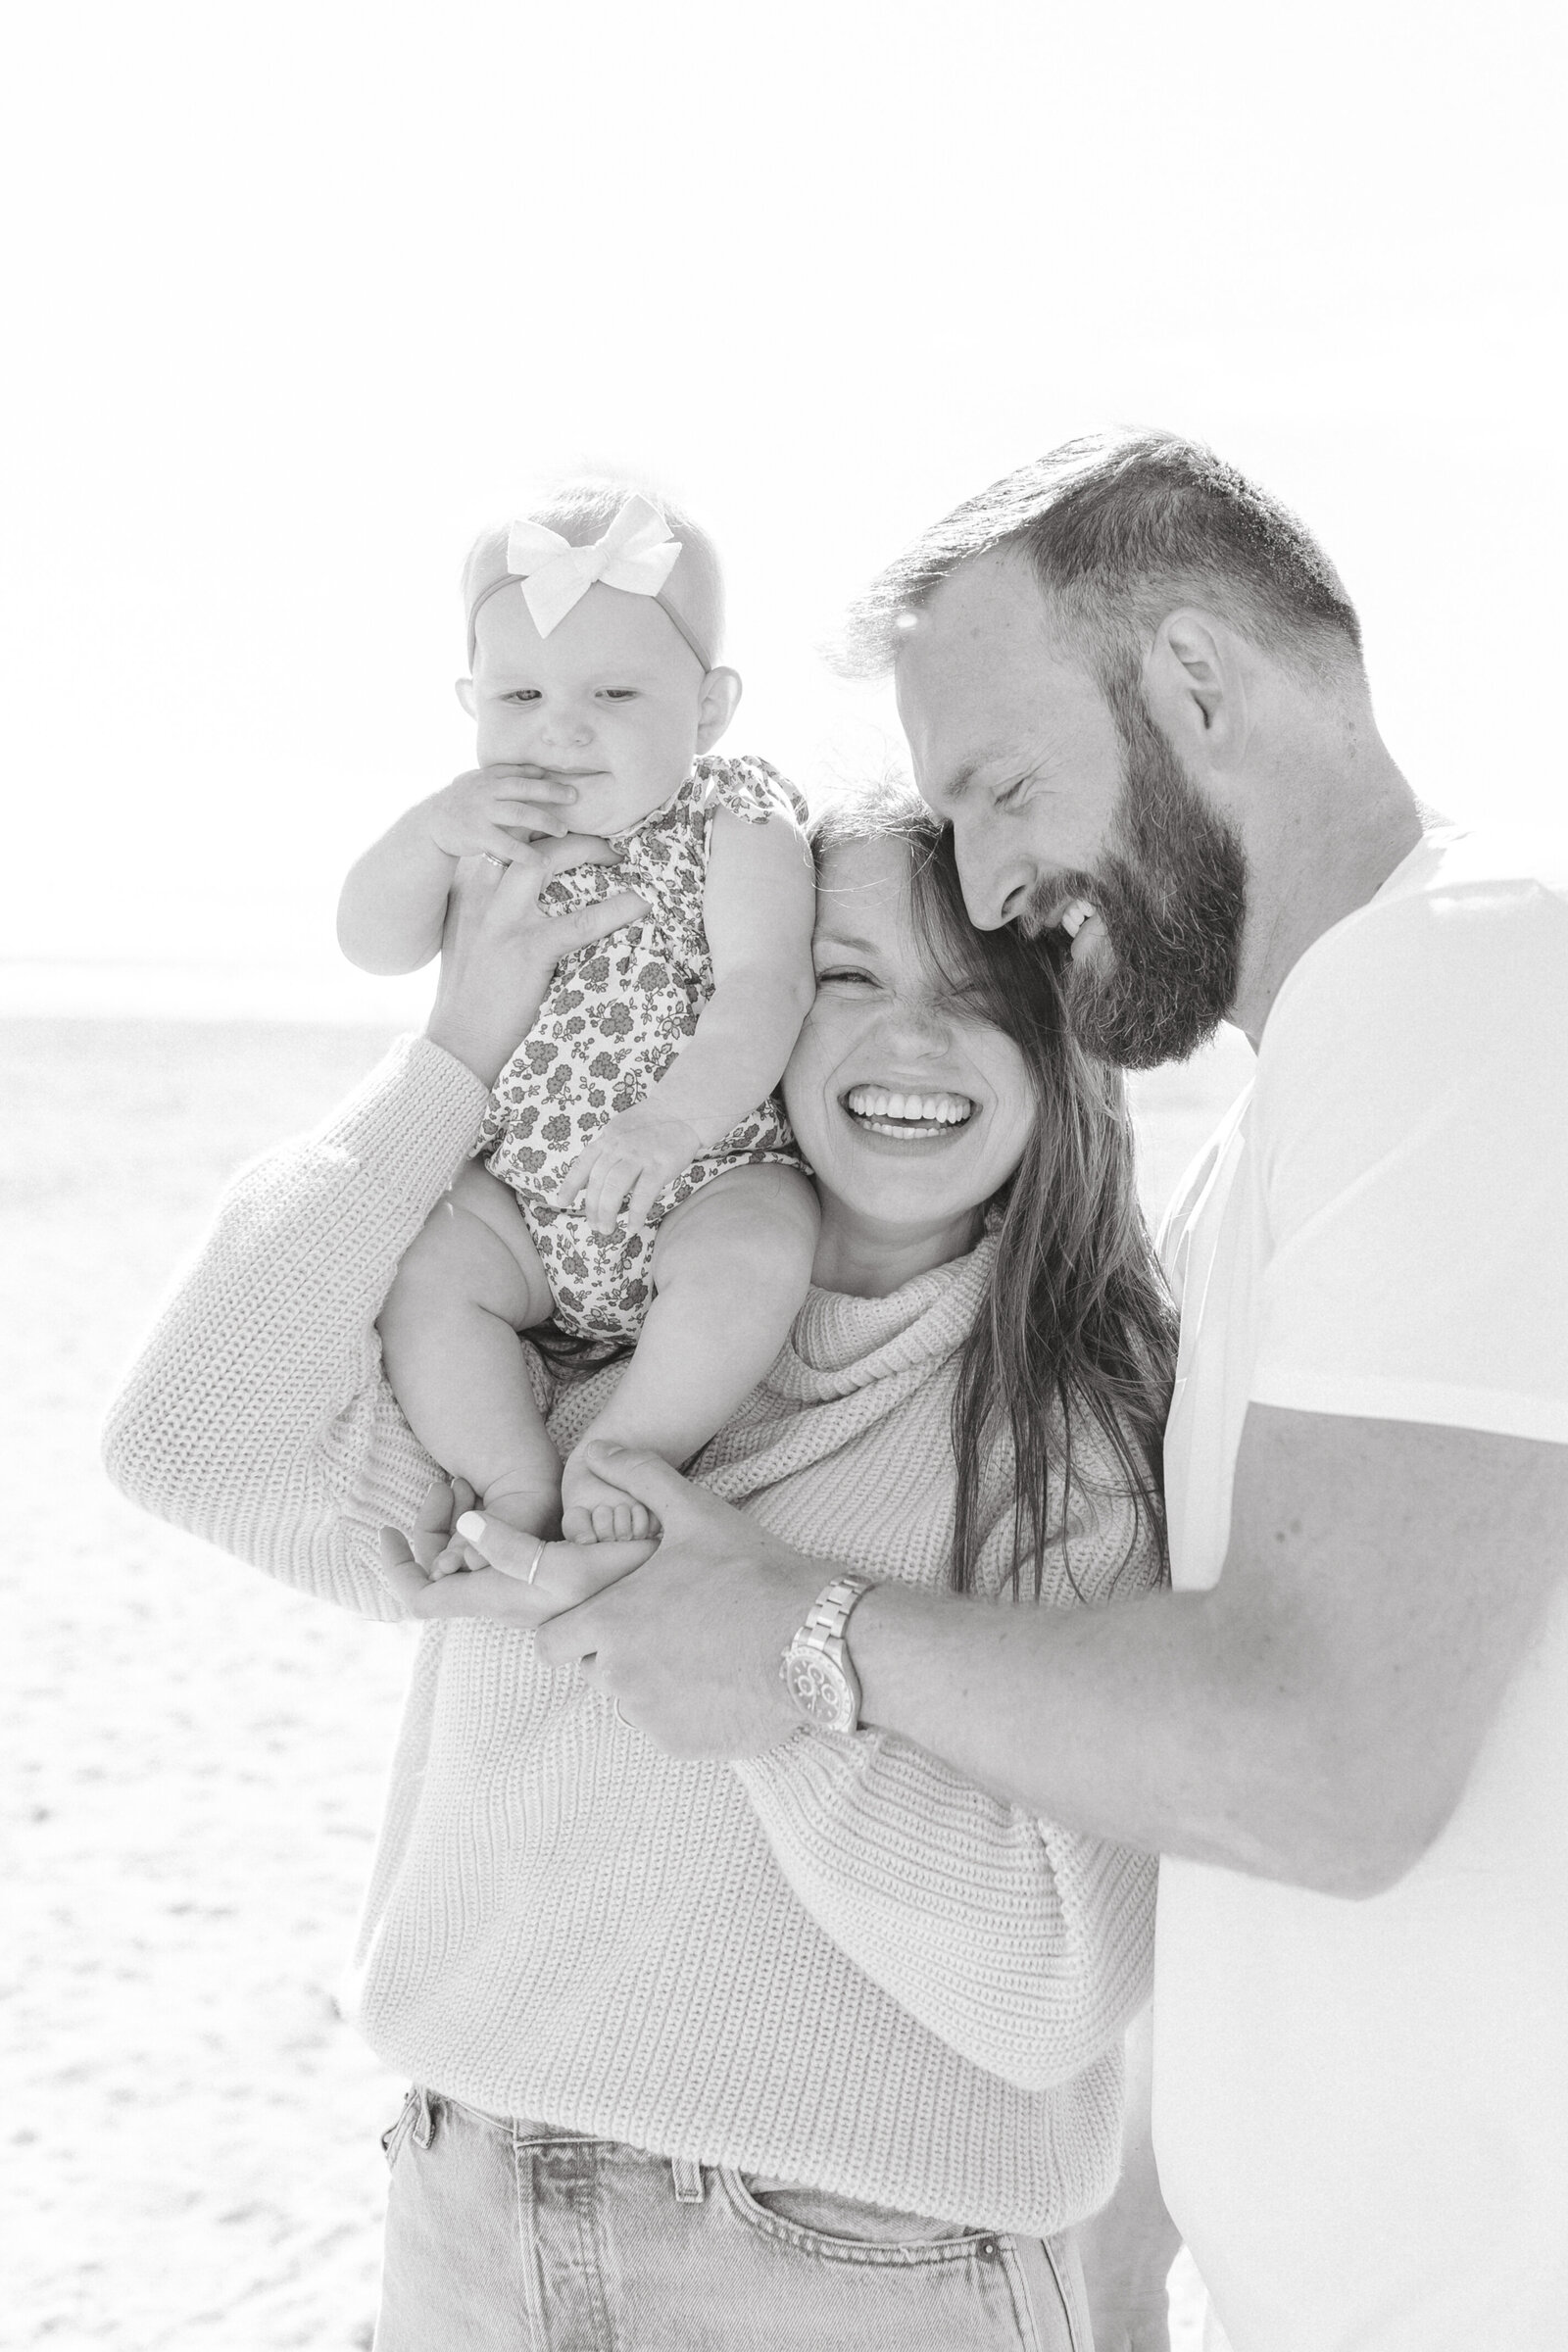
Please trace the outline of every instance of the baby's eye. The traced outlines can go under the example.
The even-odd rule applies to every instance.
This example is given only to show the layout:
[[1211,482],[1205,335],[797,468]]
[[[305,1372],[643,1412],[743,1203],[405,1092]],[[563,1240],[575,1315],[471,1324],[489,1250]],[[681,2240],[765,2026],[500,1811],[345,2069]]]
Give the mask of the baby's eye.
[[530,689],[512,690],[502,698],[506,701],[520,704],[531,703],[540,699],[538,690]]
[[614,702],[624,702],[635,698],[636,690],[625,688],[618,689],[602,689],[605,699]]

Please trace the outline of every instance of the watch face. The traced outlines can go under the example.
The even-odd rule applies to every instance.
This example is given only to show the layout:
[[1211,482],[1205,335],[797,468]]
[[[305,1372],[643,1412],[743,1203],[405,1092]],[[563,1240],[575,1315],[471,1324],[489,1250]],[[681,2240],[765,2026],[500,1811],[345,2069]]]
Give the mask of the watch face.
[[808,1647],[785,1651],[782,1667],[783,1679],[797,1706],[813,1721],[827,1728],[852,1729],[857,1712],[854,1695],[842,1671],[819,1650]]

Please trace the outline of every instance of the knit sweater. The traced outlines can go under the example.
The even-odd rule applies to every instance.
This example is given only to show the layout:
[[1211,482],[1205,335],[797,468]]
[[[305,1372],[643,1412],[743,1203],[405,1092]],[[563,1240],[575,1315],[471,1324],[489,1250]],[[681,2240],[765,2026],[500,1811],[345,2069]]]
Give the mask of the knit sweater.
[[[1120,2142],[1121,2031],[1149,1988],[1154,1863],[1009,1808],[896,1737],[802,1728],[764,1755],[736,1764],[667,1759],[573,1673],[541,1666],[530,1635],[484,1620],[451,1620],[422,1627],[353,1969],[360,2028],[384,2062],[475,2106],[975,2226],[1051,2234],[1099,2207],[1114,2182]],[[460,1063],[417,1038],[404,1041],[316,1134],[273,1151],[237,1177],[114,1404],[105,1445],[110,1474],[134,1500],[294,1585],[376,1619],[399,1613],[375,1568],[379,1526],[410,1526],[434,1472],[383,1381],[374,1320],[397,1263],[477,1135],[486,1092]],[[944,1585],[955,1518],[950,1416],[957,1351],[984,1293],[994,1242],[877,1299],[811,1292],[777,1367],[702,1457],[700,1477],[796,1546],[874,1576]],[[1134,1519],[1102,1446],[1076,1433],[1077,1489],[1046,1561],[1046,1602],[1085,1598],[1103,1598],[1126,1557]],[[1012,1510],[1005,1458],[987,1476],[981,1587],[1002,1589]],[[601,1404],[612,1369],[562,1387],[550,1419],[558,1445],[568,1447]],[[1146,1550],[1119,1582],[1152,1580]]]

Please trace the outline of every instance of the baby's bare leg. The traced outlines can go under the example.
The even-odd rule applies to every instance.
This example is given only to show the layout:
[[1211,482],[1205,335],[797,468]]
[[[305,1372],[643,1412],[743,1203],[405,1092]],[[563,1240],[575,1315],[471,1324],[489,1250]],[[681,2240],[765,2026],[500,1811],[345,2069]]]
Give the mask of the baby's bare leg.
[[549,1284],[518,1203],[507,1186],[469,1161],[405,1255],[378,1319],[389,1385],[416,1435],[444,1469],[466,1479],[509,1523],[541,1535],[553,1532],[559,1513],[560,1457],[546,1431],[528,1380],[517,1334],[547,1319],[553,1310]]
[[[581,1443],[600,1437],[653,1449],[678,1467],[721,1428],[777,1358],[808,1286],[819,1222],[817,1200],[808,1180],[793,1168],[764,1164],[731,1169],[669,1213],[659,1229],[651,1266],[656,1295],[631,1363],[612,1398]],[[649,1531],[646,1510],[583,1467],[580,1445],[569,1457],[563,1476],[564,1534],[577,1541],[622,1539]]]

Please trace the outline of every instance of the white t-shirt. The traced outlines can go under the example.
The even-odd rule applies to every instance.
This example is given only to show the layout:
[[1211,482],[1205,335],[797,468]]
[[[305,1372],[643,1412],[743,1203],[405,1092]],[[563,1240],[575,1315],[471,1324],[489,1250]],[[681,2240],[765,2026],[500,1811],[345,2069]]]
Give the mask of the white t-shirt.
[[[1398,1886],[1366,1902],[1331,1897],[1184,1861],[1161,1867],[1155,1995],[1155,2141],[1167,2199],[1237,2352],[1470,2352],[1568,2344],[1568,1575],[1537,1649],[1515,1678],[1451,1822]],[[1167,1223],[1166,1258],[1182,1303],[1181,1355],[1165,1451],[1174,1585],[1189,1590],[1216,1582],[1227,1546],[1234,1464],[1248,1404],[1450,1425],[1568,1445],[1568,898],[1450,828],[1431,831],[1369,905],[1317,940],[1288,976],[1264,1030],[1255,1079],[1189,1177]]]

